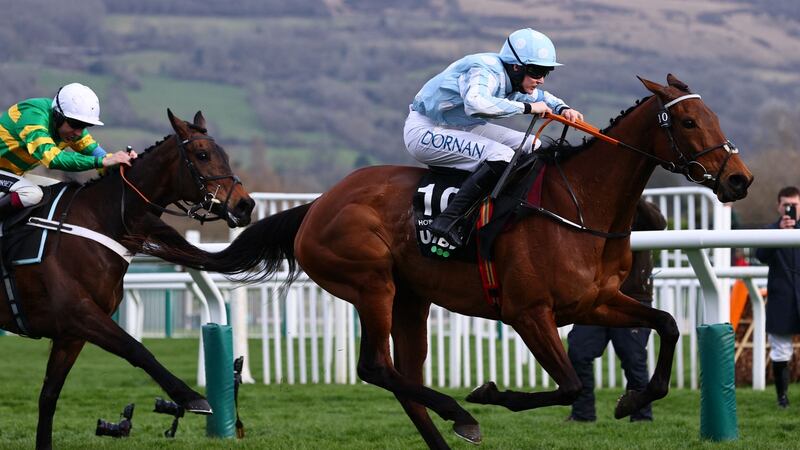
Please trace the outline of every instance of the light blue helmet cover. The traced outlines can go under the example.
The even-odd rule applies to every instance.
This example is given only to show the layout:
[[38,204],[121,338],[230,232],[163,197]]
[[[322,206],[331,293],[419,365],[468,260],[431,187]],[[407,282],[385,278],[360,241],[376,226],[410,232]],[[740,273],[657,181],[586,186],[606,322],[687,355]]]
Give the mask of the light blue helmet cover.
[[516,31],[510,34],[503,46],[499,54],[502,61],[507,64],[526,65],[531,64],[540,66],[551,67],[561,66],[562,64],[556,62],[556,53],[555,48],[551,40],[544,34],[529,28],[525,28]]

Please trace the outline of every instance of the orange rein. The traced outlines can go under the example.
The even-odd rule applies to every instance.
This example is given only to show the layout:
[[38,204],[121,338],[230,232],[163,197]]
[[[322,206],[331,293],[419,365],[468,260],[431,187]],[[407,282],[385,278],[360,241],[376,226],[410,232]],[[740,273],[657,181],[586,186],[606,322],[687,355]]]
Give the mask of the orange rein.
[[619,141],[602,133],[598,128],[586,122],[580,121],[581,122],[576,121],[574,122],[567,119],[561,115],[545,112],[543,116],[546,120],[539,129],[535,135],[535,139],[539,139],[542,132],[551,122],[556,121],[584,132],[608,143],[615,145],[620,145]]
[[125,170],[125,164],[119,164],[119,168],[120,174],[125,183],[144,200],[148,205],[153,203],[134,185],[127,179],[124,172]]

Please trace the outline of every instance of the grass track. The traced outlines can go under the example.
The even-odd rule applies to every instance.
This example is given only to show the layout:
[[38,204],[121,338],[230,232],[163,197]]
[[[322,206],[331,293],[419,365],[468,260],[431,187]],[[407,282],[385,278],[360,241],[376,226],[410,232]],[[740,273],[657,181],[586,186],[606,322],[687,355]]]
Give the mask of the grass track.
[[[360,384],[353,386],[245,385],[240,392],[241,415],[248,434],[244,441],[212,440],[204,437],[205,419],[196,415],[182,419],[176,438],[169,442],[160,435],[171,423],[170,417],[151,413],[154,399],[164,393],[139,369],[90,345],[85,348],[63,390],[55,421],[55,447],[70,449],[146,449],[155,448],[184,449],[208,448],[277,449],[396,449],[425,448],[421,440],[393,396],[376,387]],[[485,437],[480,449],[577,448],[606,449],[739,448],[798,448],[797,437],[800,423],[797,419],[798,388],[794,385],[789,393],[794,405],[787,411],[778,411],[774,403],[774,395],[771,385],[766,392],[738,389],[740,439],[730,443],[717,444],[699,441],[699,392],[674,389],[654,406],[655,422],[648,424],[617,421],[612,418],[613,403],[621,391],[608,389],[597,392],[598,422],[593,424],[563,423],[568,407],[554,407],[514,414],[502,408],[467,404],[463,400],[468,390],[443,390],[455,398],[480,421]],[[0,340],[0,360],[5,368],[0,375],[0,449],[33,448],[37,413],[37,400],[50,343],[3,336]],[[170,370],[186,380],[194,380],[197,346],[196,340],[174,339],[170,340],[146,340],[145,344]],[[132,437],[124,440],[94,437],[96,418],[117,421],[123,405],[136,402]],[[449,423],[433,418],[451,446],[458,449],[477,448],[453,436]],[[253,360],[254,375],[260,379],[258,363]]]

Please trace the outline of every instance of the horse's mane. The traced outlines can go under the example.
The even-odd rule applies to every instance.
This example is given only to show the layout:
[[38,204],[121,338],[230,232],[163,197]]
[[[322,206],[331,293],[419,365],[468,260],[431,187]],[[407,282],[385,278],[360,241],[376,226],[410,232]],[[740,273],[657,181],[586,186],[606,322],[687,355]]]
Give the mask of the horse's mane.
[[[138,152],[137,160],[146,157],[149,152],[153,149],[164,143],[167,140],[176,134],[170,134],[145,149],[141,152]],[[119,170],[114,170],[110,171],[107,171],[107,173],[93,178],[83,183],[83,187],[88,187],[97,183],[107,178],[113,174],[118,174]],[[206,134],[208,129],[201,127],[189,122],[185,122],[190,129]],[[82,183],[73,180],[70,184],[80,185]]]
[[[546,159],[564,161],[580,153],[593,145],[598,138],[593,137],[583,137],[581,143],[573,146],[566,139],[562,141],[546,136],[545,136],[541,139],[548,145],[536,152]],[[621,119],[625,117],[651,97],[652,96],[648,96],[641,99],[636,100],[635,104],[625,110],[620,111],[619,115],[614,118],[610,119],[609,124],[606,128],[602,129],[601,133],[606,134],[620,123]]]

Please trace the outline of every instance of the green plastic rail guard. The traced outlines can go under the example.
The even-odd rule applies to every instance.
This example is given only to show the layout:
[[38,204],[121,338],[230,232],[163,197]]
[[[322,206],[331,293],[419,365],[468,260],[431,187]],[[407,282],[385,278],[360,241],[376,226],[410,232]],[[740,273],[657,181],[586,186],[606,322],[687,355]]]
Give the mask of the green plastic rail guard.
[[707,440],[720,441],[734,440],[738,438],[738,431],[736,407],[735,376],[735,338],[732,326],[728,323],[703,325],[697,327],[698,344],[700,364],[701,404],[700,437]]
[[219,438],[235,437],[235,426],[234,381],[232,328],[229,326],[210,323],[202,327],[204,350],[207,391],[207,398],[213,410],[213,415],[207,416],[207,436]]

